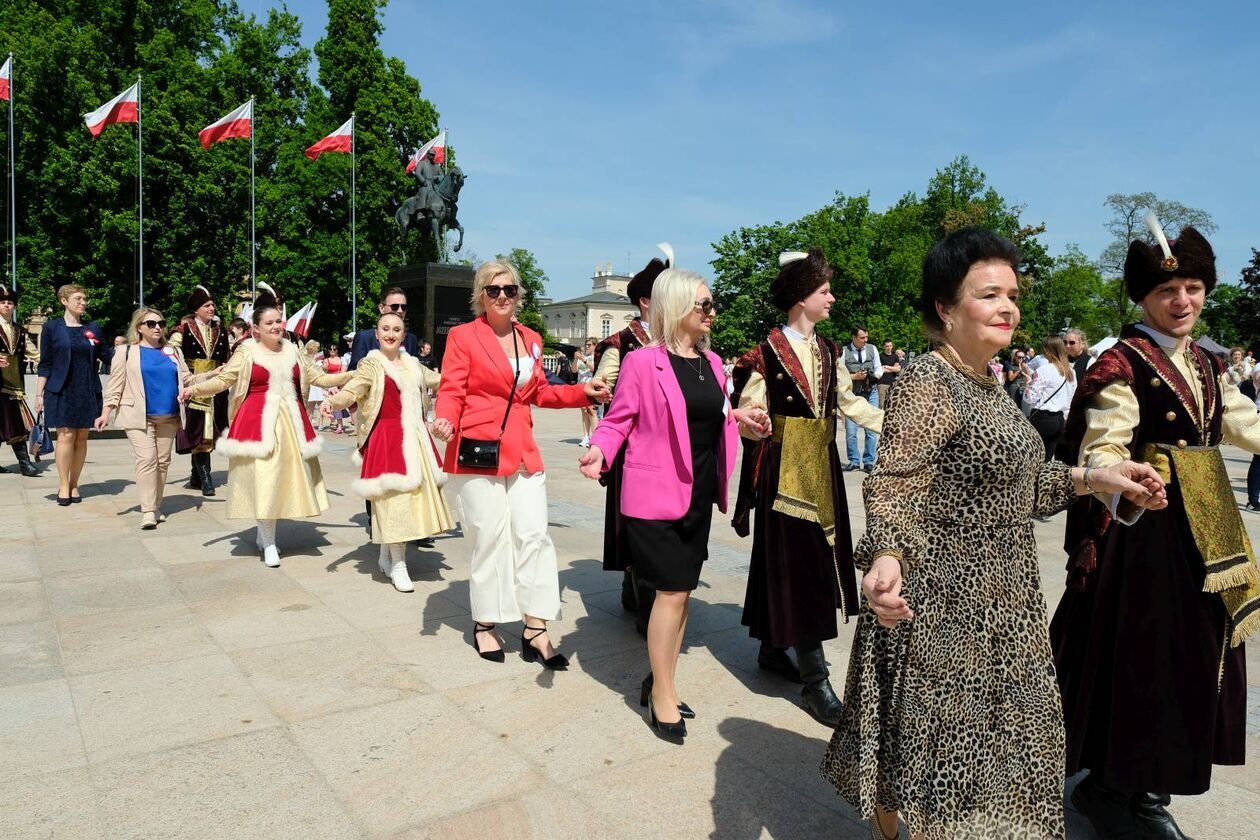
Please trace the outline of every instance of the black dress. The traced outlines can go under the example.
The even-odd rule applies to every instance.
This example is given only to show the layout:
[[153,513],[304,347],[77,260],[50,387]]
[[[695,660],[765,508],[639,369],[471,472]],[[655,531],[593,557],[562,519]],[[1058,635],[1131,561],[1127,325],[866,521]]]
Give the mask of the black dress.
[[692,463],[693,484],[690,506],[682,518],[674,521],[649,520],[623,516],[623,527],[633,564],[641,581],[659,591],[691,591],[697,587],[702,564],[707,558],[712,513],[718,491],[717,450],[725,420],[723,412],[725,398],[708,362],[703,356],[697,359],[683,358],[669,353],[671,366],[680,386],[686,407]]

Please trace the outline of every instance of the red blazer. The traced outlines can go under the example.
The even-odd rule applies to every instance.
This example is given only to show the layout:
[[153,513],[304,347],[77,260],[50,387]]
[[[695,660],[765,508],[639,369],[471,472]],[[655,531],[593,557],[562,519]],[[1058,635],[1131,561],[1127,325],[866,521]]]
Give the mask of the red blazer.
[[[625,447],[624,471],[621,484],[620,511],[628,517],[669,521],[681,519],[690,506],[693,482],[691,452],[684,397],[664,347],[649,345],[624,357],[617,382],[615,399],[589,441],[603,451],[605,470]],[[737,425],[731,410],[727,382],[720,357],[708,350],[705,354],[715,379],[726,395],[725,418],[717,461],[719,485],[716,503],[724,514],[727,509],[727,490],[739,450]]]
[[516,388],[513,404],[500,443],[498,471],[460,468],[456,458],[461,437],[486,440],[498,439],[514,374],[511,362],[484,316],[471,322],[454,327],[449,332],[442,362],[441,380],[436,401],[435,416],[449,421],[455,431],[445,452],[444,469],[451,474],[511,475],[523,465],[530,474],[544,471],[543,462],[532,433],[531,404],[546,408],[574,408],[590,405],[583,385],[556,386],[547,383],[541,362],[542,340],[537,333],[519,323],[514,326],[522,338],[526,353],[535,360],[531,380]]

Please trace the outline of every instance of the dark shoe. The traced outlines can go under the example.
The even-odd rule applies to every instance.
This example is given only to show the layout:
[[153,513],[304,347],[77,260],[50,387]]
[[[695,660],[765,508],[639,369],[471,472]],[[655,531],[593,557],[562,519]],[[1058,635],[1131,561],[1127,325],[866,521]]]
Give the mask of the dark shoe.
[[39,476],[40,472],[35,466],[31,459],[30,453],[25,444],[13,444],[12,447],[17,458],[19,466],[19,472],[26,477],[35,477]]
[[70,503],[75,504],[82,502],[82,495],[74,496],[69,497]]
[[[651,690],[653,683],[653,676],[650,672],[641,684],[640,707],[646,707],[649,703]],[[683,701],[678,704],[679,713],[683,719],[694,719],[696,716],[695,712]]]
[[199,485],[202,492],[203,497],[214,497],[216,493],[210,465],[210,457],[209,453],[202,453],[197,456],[198,460],[197,462],[200,475],[200,481]]
[[[540,651],[531,644],[534,639],[546,634],[547,628],[532,627],[527,625],[523,629],[521,637],[522,657],[526,662],[532,662],[541,659],[543,665],[549,669],[556,670],[562,670],[567,669],[568,661],[566,657],[558,653],[544,659]],[[527,631],[537,631],[531,636],[526,636]]]
[[198,456],[195,454],[191,456],[192,467],[188,486],[191,489],[201,489],[202,479],[198,464]]
[[874,464],[870,465],[866,465],[862,467],[862,470],[867,473],[872,473],[874,469]]
[[785,649],[772,646],[762,641],[758,655],[758,665],[759,669],[777,674],[792,683],[801,684],[802,680],[800,672],[796,665],[788,655]]
[[1138,793],[1132,798],[1131,807],[1134,821],[1141,831],[1144,838],[1157,838],[1157,840],[1190,840],[1181,830],[1166,807],[1170,802],[1170,795],[1164,794]]
[[1108,840],[1139,840],[1144,836],[1137,824],[1130,808],[1131,796],[1096,783],[1091,774],[1079,782],[1070,798],[1074,807],[1087,818],[1099,836]]
[[416,541],[417,547],[422,548],[435,548],[435,541],[431,538],[423,538]]
[[841,468],[845,472],[851,472],[859,470],[861,468],[856,464],[852,463],[848,463]]
[[681,719],[676,722],[661,722],[656,717],[654,708],[649,699],[648,705],[650,725],[659,737],[681,744],[686,735],[686,729],[685,722]]
[[1249,501],[1245,504],[1244,509],[1251,511],[1260,511],[1260,502]]
[[802,693],[803,706],[815,719],[827,726],[834,728],[838,725],[843,705],[830,683],[828,670],[822,645],[817,643],[810,646],[796,646],[796,654],[802,680],[805,684]]
[[72,505],[73,499],[69,497],[64,497],[58,496],[56,500],[59,506],[67,506]]
[[496,629],[496,625],[487,625],[480,622],[474,622],[474,631],[471,642],[472,645],[482,659],[498,663],[505,662],[505,653],[503,649],[488,651],[481,651],[477,644],[476,638],[478,633],[487,633],[492,632]]
[[5,474],[9,472],[10,471],[2,466],[0,466],[0,474]]

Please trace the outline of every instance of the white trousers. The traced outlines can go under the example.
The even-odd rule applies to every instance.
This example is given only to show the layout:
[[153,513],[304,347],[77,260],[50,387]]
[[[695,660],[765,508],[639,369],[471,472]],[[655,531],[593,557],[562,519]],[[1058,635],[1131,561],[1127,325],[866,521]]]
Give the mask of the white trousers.
[[517,473],[509,476],[452,475],[451,479],[459,508],[464,537],[471,543],[470,594],[472,619],[485,623],[512,622],[528,615],[545,620],[556,620],[561,614],[556,550],[548,534],[547,503],[544,473],[529,475]]

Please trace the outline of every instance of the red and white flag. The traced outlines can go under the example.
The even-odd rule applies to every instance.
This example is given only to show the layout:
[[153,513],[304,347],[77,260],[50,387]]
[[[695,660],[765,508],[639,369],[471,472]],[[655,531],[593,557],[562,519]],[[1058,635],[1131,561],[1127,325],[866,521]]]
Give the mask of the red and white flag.
[[203,149],[208,149],[212,143],[234,138],[246,138],[252,136],[253,104],[253,98],[241,106],[200,131],[198,136]]
[[440,164],[444,163],[445,155],[445,132],[443,131],[423,146],[411,157],[407,165],[406,170],[408,174],[412,173],[421,160],[425,159],[424,158],[431,149],[435,152],[435,162]]
[[103,129],[108,125],[116,123],[137,123],[139,119],[139,84],[138,82],[113,99],[92,112],[84,115],[85,122],[91,134],[95,137],[99,136]]
[[310,160],[316,160],[323,152],[350,153],[353,147],[354,125],[354,116],[332,133],[306,149],[305,154]]
[[11,96],[10,90],[12,70],[12,57],[10,56],[0,68],[0,100],[10,100]]
[[313,317],[318,304],[314,302],[309,302],[286,320],[286,329],[291,332],[303,338],[307,338],[313,321]]

